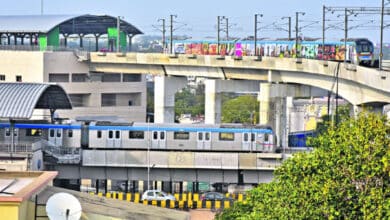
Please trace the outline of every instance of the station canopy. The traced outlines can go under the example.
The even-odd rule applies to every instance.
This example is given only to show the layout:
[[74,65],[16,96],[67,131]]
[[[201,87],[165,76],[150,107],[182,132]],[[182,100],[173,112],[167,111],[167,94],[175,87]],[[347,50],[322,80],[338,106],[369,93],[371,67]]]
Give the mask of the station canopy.
[[[24,15],[0,16],[0,33],[5,34],[46,34],[59,27],[59,33],[65,35],[73,35],[71,34],[85,35],[89,34],[100,35],[107,34],[107,28],[117,27],[117,17],[106,15],[90,15]],[[143,34],[141,31],[131,24],[121,19],[120,20],[120,30],[129,35]]]
[[55,84],[35,83],[0,83],[0,118],[21,119],[28,119],[32,116],[34,109],[48,109],[52,110],[61,109],[72,109],[72,106],[69,97],[61,86]]

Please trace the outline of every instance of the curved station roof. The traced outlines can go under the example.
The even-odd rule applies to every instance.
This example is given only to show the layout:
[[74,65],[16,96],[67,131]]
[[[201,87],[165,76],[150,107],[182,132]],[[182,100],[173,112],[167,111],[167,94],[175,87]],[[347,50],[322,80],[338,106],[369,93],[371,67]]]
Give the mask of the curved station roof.
[[[68,35],[75,34],[106,34],[109,27],[117,27],[117,17],[106,15],[21,15],[19,16],[0,16],[0,33],[8,33],[12,34],[23,33],[47,33],[59,26],[59,33]],[[120,29],[127,34],[137,35],[143,33],[141,31],[131,24],[123,20],[120,20]]]
[[68,96],[65,92],[63,88],[58,85],[52,84],[30,83],[0,83],[0,118],[25,119],[29,119],[32,115],[35,108],[40,109],[72,109],[72,106]]

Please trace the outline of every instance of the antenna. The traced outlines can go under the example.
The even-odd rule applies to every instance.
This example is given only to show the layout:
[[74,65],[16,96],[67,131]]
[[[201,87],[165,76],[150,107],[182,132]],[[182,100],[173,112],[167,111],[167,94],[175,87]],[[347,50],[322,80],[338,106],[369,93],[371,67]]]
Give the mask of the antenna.
[[48,216],[50,220],[79,220],[81,216],[82,210],[81,205],[77,198],[70,194],[61,192],[62,193],[57,193],[51,196],[48,200],[46,206],[46,211]]

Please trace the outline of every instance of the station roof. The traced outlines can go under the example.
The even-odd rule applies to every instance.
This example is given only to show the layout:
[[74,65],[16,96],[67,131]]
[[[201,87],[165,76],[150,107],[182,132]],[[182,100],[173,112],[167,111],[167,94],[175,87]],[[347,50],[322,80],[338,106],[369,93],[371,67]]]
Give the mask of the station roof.
[[72,106],[68,96],[62,87],[58,85],[53,84],[31,83],[0,83],[0,118],[25,119],[29,119],[32,115],[35,108],[40,109],[72,109]]
[[[92,15],[86,14],[88,15],[22,15],[0,16],[0,33],[11,33],[15,34],[20,33],[47,33],[58,26],[61,34],[85,34],[83,35],[92,34],[107,34],[107,27],[117,27],[117,17],[106,15]],[[131,24],[121,19],[120,22],[120,29],[127,34],[131,34],[134,35],[143,33],[141,31]]]

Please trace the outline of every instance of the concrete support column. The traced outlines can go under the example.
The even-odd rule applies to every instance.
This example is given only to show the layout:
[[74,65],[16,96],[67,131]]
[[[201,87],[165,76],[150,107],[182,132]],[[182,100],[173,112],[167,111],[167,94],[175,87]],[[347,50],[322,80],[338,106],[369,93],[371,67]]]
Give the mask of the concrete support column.
[[175,93],[181,88],[185,87],[187,80],[185,77],[178,77],[156,76],[155,79],[155,95],[154,93],[155,108],[154,112],[155,116],[155,123],[173,123],[175,120],[174,103],[175,97]]
[[350,108],[350,115],[351,117],[355,117],[356,118],[361,111],[362,110],[361,107],[360,107],[356,105],[351,105]]
[[279,98],[275,98],[275,110],[272,112],[275,112],[274,117],[274,126],[273,126],[277,141],[277,147],[285,147],[286,145],[286,126],[287,122],[286,109],[286,98],[284,97],[277,97]]
[[288,145],[288,135],[290,131],[291,123],[291,113],[293,109],[293,97],[286,97],[286,120],[284,136],[284,142],[282,144],[284,150],[286,147],[290,147]]
[[218,84],[217,80],[211,79],[206,79],[205,82],[205,123],[207,124],[211,124],[220,123],[221,121],[221,95],[218,91]]
[[266,125],[271,125],[272,127],[272,120],[271,122],[272,116],[271,103],[271,99],[270,95],[272,83],[260,83],[260,93],[258,99],[260,103],[259,116],[259,124]]

